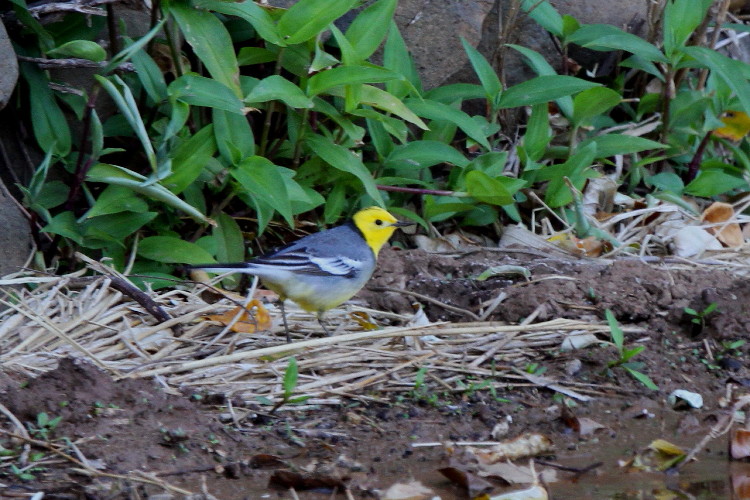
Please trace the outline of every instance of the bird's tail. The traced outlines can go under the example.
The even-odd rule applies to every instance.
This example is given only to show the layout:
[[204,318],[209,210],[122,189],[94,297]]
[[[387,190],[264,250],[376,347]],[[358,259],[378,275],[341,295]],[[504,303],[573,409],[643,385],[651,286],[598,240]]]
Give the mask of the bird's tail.
[[203,270],[218,274],[221,273],[228,273],[232,272],[253,274],[256,266],[252,265],[252,264],[240,262],[241,263],[223,263],[209,264],[189,265],[185,265],[184,268],[186,271],[195,270]]

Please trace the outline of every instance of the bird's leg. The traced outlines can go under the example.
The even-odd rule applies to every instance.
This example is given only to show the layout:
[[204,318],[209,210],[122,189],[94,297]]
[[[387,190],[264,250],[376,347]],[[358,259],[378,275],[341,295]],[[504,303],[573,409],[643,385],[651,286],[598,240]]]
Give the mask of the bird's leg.
[[325,325],[323,321],[323,313],[320,312],[317,314],[317,318],[320,325],[324,331],[326,336],[331,336],[330,332]]
[[279,305],[282,315],[283,322],[287,341],[287,343],[291,343],[290,331],[289,330],[286,317],[284,303],[284,298],[280,297],[279,298]]

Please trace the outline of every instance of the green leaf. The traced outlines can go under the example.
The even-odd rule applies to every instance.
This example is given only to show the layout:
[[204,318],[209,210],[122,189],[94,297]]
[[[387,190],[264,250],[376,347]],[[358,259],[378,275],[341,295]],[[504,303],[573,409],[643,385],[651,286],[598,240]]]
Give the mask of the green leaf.
[[232,2],[209,0],[194,0],[195,7],[206,9],[224,14],[238,17],[250,23],[261,38],[277,46],[284,46],[285,43],[278,31],[276,25],[268,11],[260,5],[254,1]]
[[194,8],[186,3],[176,2],[170,2],[169,7],[170,12],[179,26],[183,35],[195,53],[215,80],[229,88],[236,97],[241,99],[242,95],[239,84],[239,68],[230,35],[224,25],[212,13]]
[[307,95],[311,96],[315,96],[333,88],[348,85],[354,85],[368,83],[380,83],[395,79],[402,78],[399,74],[386,69],[373,66],[340,66],[323,71],[314,75],[309,79],[307,87]]
[[454,148],[446,144],[435,141],[412,141],[404,145],[395,147],[384,163],[384,167],[395,168],[425,168],[442,163],[450,163],[460,167],[464,167],[469,164],[469,160]]
[[538,172],[538,180],[549,180],[550,182],[545,193],[545,201],[551,208],[556,208],[569,204],[573,199],[572,194],[564,179],[568,178],[575,188],[580,191],[588,178],[599,176],[590,167],[597,155],[597,147],[594,142],[585,146],[579,146],[576,152],[563,164],[546,167]]
[[591,120],[596,117],[605,113],[621,102],[622,98],[617,92],[605,87],[595,87],[583,91],[576,95],[573,100],[574,108],[572,120],[575,126],[579,127],[589,125]]
[[43,232],[59,235],[72,240],[82,246],[83,240],[83,236],[81,232],[83,228],[77,221],[74,214],[68,210],[53,217],[46,226],[45,226],[40,230]]
[[212,256],[205,250],[198,245],[170,236],[152,236],[143,239],[138,246],[137,254],[142,257],[159,262],[174,264],[185,264],[196,265],[214,263],[216,262]]
[[360,60],[365,60],[371,56],[380,45],[385,37],[390,27],[390,22],[397,6],[398,0],[378,0],[370,5],[361,12],[357,16],[346,31],[346,37],[354,50],[355,57]]
[[526,106],[552,101],[562,97],[571,95],[598,86],[598,84],[574,77],[562,75],[547,75],[535,77],[509,88],[501,94],[498,107],[502,109],[507,108]]
[[712,0],[670,0],[664,6],[663,17],[663,39],[664,51],[669,58],[676,50],[684,47],[695,29],[700,25],[706,15],[708,9],[713,2]]
[[272,75],[258,82],[258,83],[244,99],[245,103],[249,104],[274,100],[279,100],[294,108],[313,108],[313,103],[298,86],[286,79],[278,75]]
[[468,136],[487,150],[491,149],[482,127],[464,112],[451,106],[427,99],[406,99],[405,105],[419,116],[433,120],[442,120],[451,122],[455,124]]
[[560,15],[548,1],[544,0],[523,0],[521,7],[530,17],[546,30],[557,37],[562,38],[564,33],[563,28],[563,19]]
[[664,63],[668,61],[664,54],[655,46],[636,35],[628,33],[612,25],[606,24],[588,24],[581,27],[568,37],[567,41],[596,51],[614,51],[623,50],[639,56],[645,60]]
[[93,206],[86,212],[85,217],[87,219],[98,216],[123,212],[133,212],[140,213],[148,211],[148,204],[129,189],[125,187],[113,185],[109,185],[101,192]]
[[168,99],[167,85],[166,85],[162,71],[146,51],[142,50],[134,53],[131,60],[136,70],[136,74],[146,92],[154,103],[160,103]]
[[216,152],[217,146],[214,136],[214,129],[212,125],[208,125],[186,140],[182,141],[172,152],[172,167],[173,173],[162,181],[163,185],[167,187],[175,194],[181,193],[198,178],[203,169]]
[[124,243],[125,239],[150,222],[159,214],[155,212],[131,213],[133,212],[121,212],[94,217],[87,220],[85,226],[85,245],[90,248],[102,248],[109,247],[113,243],[121,247],[125,247]]
[[645,181],[647,185],[663,191],[669,191],[678,194],[682,194],[684,187],[684,183],[680,177],[680,176],[672,172],[661,172],[661,173],[648,177],[647,177]]
[[631,368],[627,367],[623,367],[630,375],[642,384],[647,388],[653,390],[659,390],[658,386],[646,375]]
[[665,145],[642,137],[632,136],[621,134],[605,134],[607,135],[598,136],[588,139],[580,144],[579,148],[585,147],[593,143],[597,145],[597,153],[596,158],[606,158],[617,155],[630,154],[648,150],[659,149],[665,149]]
[[465,83],[458,83],[456,84],[449,84],[434,88],[425,93],[424,98],[446,104],[452,104],[471,99],[483,99],[487,97],[484,90],[480,85]]
[[383,66],[405,77],[407,81],[401,80],[393,80],[386,82],[385,87],[386,91],[401,99],[410,93],[414,89],[421,94],[421,81],[413,59],[407,48],[395,22],[391,19],[390,26],[390,30],[383,49]]
[[737,76],[743,75],[744,68],[748,65],[741,61],[734,60],[716,51],[703,47],[691,46],[693,47],[685,47],[683,51],[711,70],[718,77],[733,91],[739,100],[745,113],[750,114],[750,84],[745,78]]
[[192,105],[208,107],[223,110],[242,115],[244,106],[242,102],[231,89],[217,80],[200,76],[193,73],[188,73],[174,80],[168,87],[171,97]]
[[287,368],[284,375],[282,386],[284,390],[284,395],[287,399],[294,391],[297,385],[298,377],[298,366],[295,358],[290,356]]
[[[266,63],[276,61],[277,55],[273,52],[267,49],[258,47],[242,47],[238,54],[238,64],[241,66],[252,65]],[[245,2],[242,4],[249,4],[256,5],[254,2]]]
[[281,17],[277,25],[278,31],[287,44],[296,44],[304,42],[314,37],[334,21],[350,10],[358,0],[300,0],[287,10]]
[[472,197],[482,202],[494,205],[509,205],[514,203],[513,194],[526,185],[526,182],[520,179],[501,176],[493,178],[481,171],[474,170],[467,173],[465,179],[467,193]]
[[685,187],[685,193],[690,195],[702,197],[710,197],[725,193],[737,188],[747,187],[747,183],[744,179],[725,172],[720,169],[712,169],[708,170],[700,169],[698,176]]
[[[524,58],[525,63],[540,76],[548,76],[557,74],[555,70],[546,60],[541,54],[531,49],[517,45],[511,44],[507,45],[519,52]],[[559,107],[564,116],[570,118],[573,113],[573,99],[569,96],[564,96],[555,101]]]
[[20,63],[22,73],[29,85],[30,115],[35,118],[31,120],[35,138],[40,148],[45,152],[64,157],[70,153],[71,145],[71,134],[68,124],[49,87],[49,83],[44,73],[34,65],[27,63]]
[[424,130],[428,130],[428,126],[418,117],[408,105],[391,94],[376,87],[368,85],[363,85],[360,89],[360,99],[361,103],[370,105],[374,107],[393,114],[411,123]]
[[385,206],[380,193],[377,188],[371,174],[364,165],[361,159],[348,149],[335,143],[331,140],[325,137],[316,134],[307,137],[306,143],[311,150],[324,161],[336,169],[352,174],[360,180],[367,193],[379,206]]
[[291,205],[287,191],[285,181],[278,167],[265,157],[253,156],[245,159],[234,168],[229,171],[232,177],[249,193],[278,212],[287,222],[291,227],[293,224],[293,217]]
[[147,179],[143,176],[137,173],[121,167],[108,164],[100,163],[93,166],[89,171],[86,180],[90,182],[99,182],[127,187],[138,193],[164,203],[202,222],[211,224],[214,222],[206,217],[193,207],[185,202],[160,184],[156,183],[146,184]]
[[114,56],[106,66],[101,70],[100,74],[107,75],[123,62],[133,57],[138,52],[142,50],[149,42],[153,38],[162,31],[164,25],[169,18],[165,16],[162,20],[157,23],[147,34],[141,37],[135,42],[130,44],[120,52]]
[[119,109],[121,113],[126,119],[140,141],[148,159],[152,171],[157,172],[158,166],[155,152],[149,136],[147,132],[141,116],[140,111],[130,89],[118,75],[112,75],[111,80],[100,75],[94,75],[97,80],[100,84],[108,93]]
[[47,56],[54,58],[62,58],[71,57],[89,60],[96,62],[100,62],[106,60],[106,51],[100,45],[95,42],[86,40],[75,40],[63,44],[56,48],[47,52]]
[[230,164],[235,165],[246,157],[255,155],[255,143],[252,129],[246,117],[227,112],[222,110],[214,109],[212,113],[216,143],[223,158]]
[[605,312],[605,316],[607,320],[613,342],[617,348],[619,352],[622,352],[623,347],[624,343],[624,334],[611,310],[607,309]]
[[523,147],[528,157],[533,161],[538,161],[544,156],[547,146],[552,138],[549,122],[549,111],[547,103],[541,103],[532,106],[532,111],[527,123],[526,132],[523,137]]
[[501,82],[494,69],[486,59],[477,49],[472,46],[461,36],[461,41],[463,45],[464,49],[468,56],[471,64],[481,83],[488,101],[494,108],[494,104],[498,98],[502,88]]
[[240,228],[235,219],[222,212],[216,217],[217,225],[212,232],[217,244],[216,258],[220,262],[237,262],[242,261],[245,257],[245,252],[244,239]]

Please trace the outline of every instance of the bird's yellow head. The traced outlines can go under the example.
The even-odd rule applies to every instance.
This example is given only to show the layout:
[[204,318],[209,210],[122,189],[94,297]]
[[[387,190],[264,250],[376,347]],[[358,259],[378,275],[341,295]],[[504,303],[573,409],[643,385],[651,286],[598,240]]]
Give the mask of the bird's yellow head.
[[390,213],[382,208],[373,206],[361,210],[354,214],[352,220],[354,224],[359,230],[374,253],[377,256],[381,248],[389,239],[397,228],[414,224],[410,222],[400,222]]

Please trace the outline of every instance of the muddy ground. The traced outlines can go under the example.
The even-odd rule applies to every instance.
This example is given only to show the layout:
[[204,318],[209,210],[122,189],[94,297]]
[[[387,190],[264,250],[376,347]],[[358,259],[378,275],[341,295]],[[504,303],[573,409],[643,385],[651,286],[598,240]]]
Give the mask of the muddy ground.
[[[739,395],[750,382],[746,356],[749,346],[741,343],[750,328],[750,282],[727,267],[637,261],[561,260],[524,252],[512,253],[485,250],[452,255],[431,255],[418,251],[384,250],[376,276],[359,298],[374,308],[407,311],[413,298],[378,287],[390,287],[420,293],[452,307],[421,301],[431,321],[467,321],[471,312],[479,316],[502,291],[507,295],[488,320],[515,323],[530,317],[536,322],[560,317],[601,321],[609,308],[621,324],[640,326],[643,332],[628,336],[626,344],[646,347],[634,359],[660,389],[652,392],[619,367],[607,369],[617,351],[604,343],[565,353],[553,349],[535,353],[520,370],[535,368],[537,374],[599,384],[601,393],[590,402],[572,401],[546,388],[510,386],[493,394],[485,390],[448,393],[428,379],[428,392],[391,400],[391,405],[368,404],[358,399],[341,408],[299,411],[289,405],[272,414],[254,401],[228,401],[219,393],[168,395],[156,380],[113,380],[86,362],[63,358],[57,369],[29,380],[0,371],[0,400],[7,410],[0,417],[0,430],[19,433],[7,415],[18,417],[38,443],[28,447],[25,464],[42,459],[35,467],[24,470],[18,456],[24,441],[0,435],[0,473],[0,498],[29,498],[42,491],[48,499],[99,499],[183,497],[182,493],[163,489],[165,485],[222,499],[289,498],[344,498],[376,498],[393,483],[417,480],[443,498],[468,498],[468,493],[438,472],[448,461],[444,447],[413,447],[413,443],[494,440],[493,429],[508,428],[501,440],[530,432],[545,434],[554,446],[537,459],[557,465],[558,482],[548,484],[553,498],[702,498],[749,498],[729,495],[746,472],[734,465],[730,479],[726,437],[716,438],[698,453],[699,462],[685,465],[679,474],[628,472],[619,466],[658,437],[690,449],[726,414],[727,384]],[[665,399],[676,388],[701,394],[705,403],[698,410],[683,404],[674,409]],[[530,270],[530,280],[516,272],[479,281],[474,278],[491,266],[520,266]],[[700,312],[715,303],[715,310],[703,319],[685,313],[686,306]],[[597,429],[579,430],[574,421],[584,418]],[[41,412],[61,420],[45,426],[38,416]],[[69,457],[54,453],[44,442],[60,446]],[[119,477],[139,470],[141,482]],[[502,481],[494,481],[494,493],[503,491]]]

